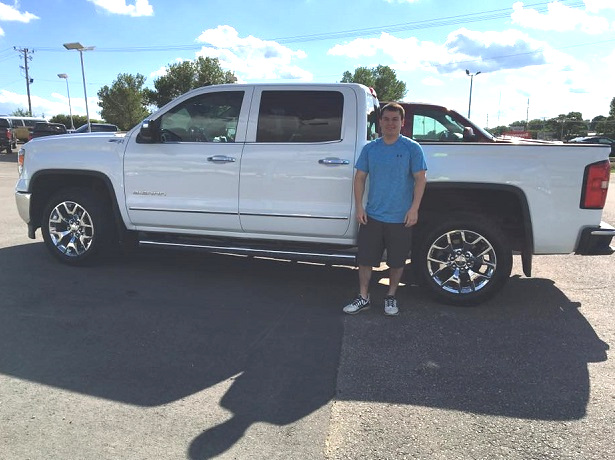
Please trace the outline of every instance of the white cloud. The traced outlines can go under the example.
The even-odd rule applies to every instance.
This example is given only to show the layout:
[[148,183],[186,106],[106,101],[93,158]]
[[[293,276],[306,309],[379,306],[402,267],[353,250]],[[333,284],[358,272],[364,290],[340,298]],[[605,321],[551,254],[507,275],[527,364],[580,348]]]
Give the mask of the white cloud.
[[90,2],[110,13],[122,15],[128,15],[133,17],[146,16],[152,16],[154,13],[152,5],[150,5],[148,0],[136,0],[134,5],[132,4],[127,4],[127,0],[87,0]]
[[440,79],[430,76],[421,80],[421,83],[426,86],[430,86],[434,87],[439,86],[444,86],[445,83]]
[[39,19],[37,16],[28,12],[20,12],[17,8],[19,4],[15,4],[15,6],[7,5],[3,3],[0,3],[0,21],[15,21],[19,22],[28,23],[32,20]]
[[[48,118],[58,114],[69,114],[69,109],[68,98],[54,91],[51,95],[52,99],[46,99],[32,94],[30,99],[32,111],[36,116],[43,115]],[[0,90],[0,113],[10,113],[20,108],[23,109],[28,107],[28,95],[15,93],[7,90]],[[73,115],[86,115],[85,102],[84,97],[71,97],[71,106]],[[88,107],[90,112],[90,116],[95,118],[100,117],[100,109],[98,105],[98,97],[88,97]]]
[[519,68],[546,63],[556,55],[546,44],[532,39],[521,32],[514,30],[498,32],[475,32],[463,28],[450,33],[444,45],[426,41],[421,42],[415,37],[403,39],[384,33],[378,38],[354,40],[348,43],[336,45],[328,51],[328,55],[356,58],[364,56],[372,57],[380,53],[395,61],[394,67],[400,70],[436,70],[440,73],[448,73],[469,67],[480,68],[482,72],[490,72],[504,69]]
[[[153,78],[157,77],[161,77],[166,75],[168,70],[168,66],[164,65],[166,66],[161,67],[158,69],[150,73],[149,76]],[[180,58],[176,58],[174,63],[180,63],[186,61],[186,59]]]
[[593,2],[586,0],[586,5],[587,11],[585,11],[567,6],[559,2],[553,2],[548,4],[546,13],[541,13],[534,9],[529,8],[525,8],[522,2],[517,2],[513,4],[513,11],[511,18],[513,23],[525,28],[538,30],[564,32],[578,29],[585,33],[595,35],[607,32],[610,28],[609,22],[606,18],[587,13],[589,12],[596,12],[602,9],[609,7],[613,8],[614,1],[610,0],[611,5],[607,6],[605,1],[595,0]]
[[226,25],[206,30],[197,38],[197,42],[206,44],[197,55],[201,56],[218,58],[223,68],[233,71],[241,78],[246,80],[267,79],[289,79],[310,81],[313,77],[311,73],[294,64],[295,60],[307,58],[306,53],[300,50],[295,51],[274,41],[263,40],[252,36],[240,37],[237,31],[232,27]]
[[585,6],[587,11],[591,13],[596,13],[602,10],[607,10],[611,9],[615,10],[615,2],[612,0],[584,0]]

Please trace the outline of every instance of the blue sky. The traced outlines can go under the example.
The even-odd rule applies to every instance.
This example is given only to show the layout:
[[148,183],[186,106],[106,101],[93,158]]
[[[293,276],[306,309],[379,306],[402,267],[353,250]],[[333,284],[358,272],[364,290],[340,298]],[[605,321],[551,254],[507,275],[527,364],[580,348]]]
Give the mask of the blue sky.
[[438,103],[467,114],[470,80],[464,70],[479,74],[473,79],[471,118],[480,125],[492,127],[518,120],[552,117],[577,110],[587,119],[608,114],[610,102],[615,95],[615,0],[563,0],[550,2],[497,0],[452,1],[448,0],[101,0],[0,0],[0,115],[28,107],[23,57],[13,47],[30,50],[29,72],[32,109],[35,115],[51,116],[69,112],[66,81],[57,77],[58,73],[67,73],[73,113],[86,114],[79,52],[65,50],[62,43],[77,42],[96,49],[83,52],[90,116],[98,117],[97,92],[103,85],[110,85],[119,73],[143,74],[149,87],[170,63],[193,59],[198,55],[218,57],[224,68],[235,72],[240,82],[289,81],[337,82],[345,71],[361,66],[374,67],[380,64],[391,66],[409,87],[405,100]]

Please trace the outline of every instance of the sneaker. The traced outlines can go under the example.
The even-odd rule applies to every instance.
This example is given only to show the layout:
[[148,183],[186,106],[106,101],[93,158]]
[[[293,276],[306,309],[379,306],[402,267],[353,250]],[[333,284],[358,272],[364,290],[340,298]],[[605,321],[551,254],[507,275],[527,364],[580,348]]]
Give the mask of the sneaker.
[[395,316],[398,315],[399,311],[397,304],[396,298],[393,296],[386,296],[384,302],[384,311],[385,315],[391,316]]
[[359,295],[350,303],[343,308],[343,312],[349,314],[356,314],[363,310],[370,308],[370,302],[369,297],[366,299]]

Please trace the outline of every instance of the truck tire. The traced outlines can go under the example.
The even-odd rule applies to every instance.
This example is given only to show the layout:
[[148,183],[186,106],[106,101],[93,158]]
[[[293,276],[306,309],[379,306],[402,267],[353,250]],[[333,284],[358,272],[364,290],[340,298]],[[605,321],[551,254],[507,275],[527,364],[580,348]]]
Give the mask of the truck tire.
[[54,257],[66,264],[75,266],[82,265],[92,262],[104,247],[108,246],[111,240],[113,227],[111,214],[102,198],[89,189],[85,188],[68,188],[59,191],[52,196],[47,203],[44,210],[41,223],[41,230],[46,247]]
[[440,218],[427,225],[426,230],[415,246],[417,255],[411,259],[421,284],[431,295],[441,302],[458,306],[473,306],[485,301],[501,289],[508,279],[512,268],[512,251],[504,235],[496,225],[481,216],[466,214],[455,214],[444,219]]

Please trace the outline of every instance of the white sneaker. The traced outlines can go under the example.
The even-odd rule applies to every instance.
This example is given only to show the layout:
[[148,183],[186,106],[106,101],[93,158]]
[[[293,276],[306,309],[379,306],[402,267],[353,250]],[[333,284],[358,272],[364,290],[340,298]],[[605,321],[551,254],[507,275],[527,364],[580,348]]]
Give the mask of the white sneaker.
[[365,309],[369,309],[370,303],[369,297],[366,299],[359,294],[351,303],[347,305],[343,308],[343,312],[349,314],[356,314]]
[[393,296],[386,296],[384,302],[384,311],[385,315],[391,316],[395,316],[399,314],[399,310],[397,306],[397,302],[395,297]]

